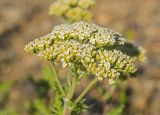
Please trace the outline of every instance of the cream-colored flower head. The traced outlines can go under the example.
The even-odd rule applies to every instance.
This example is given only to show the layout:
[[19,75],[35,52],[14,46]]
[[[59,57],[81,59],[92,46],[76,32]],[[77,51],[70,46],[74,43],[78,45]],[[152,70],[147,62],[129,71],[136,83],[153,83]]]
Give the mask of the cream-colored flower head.
[[138,47],[137,47],[133,44],[126,41],[122,36],[122,35],[112,29],[108,28],[101,27],[95,24],[90,24],[82,21],[71,24],[64,24],[56,26],[53,28],[52,32],[45,36],[39,38],[29,43],[25,46],[25,51],[28,52],[35,54],[39,56],[43,59],[49,61],[53,61],[60,60],[62,63],[63,67],[66,67],[71,68],[72,65],[76,65],[78,71],[79,70],[91,74],[95,75],[99,80],[108,79],[110,83],[113,83],[115,79],[122,76],[128,74],[133,73],[137,70],[134,64],[136,60],[137,59],[138,59],[139,52]]
[[50,6],[49,13],[51,15],[61,16],[68,20],[70,22],[74,22],[82,20],[86,21],[90,21],[92,17],[92,15],[90,11],[88,11],[89,8],[94,5],[95,1],[96,0],[59,0],[55,2]]

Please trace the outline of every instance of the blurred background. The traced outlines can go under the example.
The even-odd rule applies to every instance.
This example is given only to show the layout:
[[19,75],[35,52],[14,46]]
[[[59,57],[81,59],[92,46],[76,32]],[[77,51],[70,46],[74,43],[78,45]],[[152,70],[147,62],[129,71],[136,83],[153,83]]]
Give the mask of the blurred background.
[[[107,82],[104,81],[99,88],[99,86],[90,91],[86,97],[88,99],[87,104],[91,105],[89,112],[81,115],[160,115],[160,43],[160,0],[96,0],[96,4],[91,10],[94,16],[93,21],[97,24],[115,29],[130,39],[131,39],[137,44],[142,46],[146,51],[147,61],[139,67],[140,71],[137,76],[126,80],[117,88],[109,86]],[[49,76],[50,72],[47,62],[40,61],[38,58],[27,54],[24,50],[24,45],[34,39],[50,32],[54,26],[66,22],[61,17],[51,16],[48,15],[48,11],[50,4],[55,0],[0,0],[0,115],[46,115],[49,110],[49,105],[52,99],[53,93],[45,77],[45,76]],[[78,88],[77,92],[80,92],[87,82],[86,80],[80,89]],[[65,76],[64,71],[61,69],[61,77]]]

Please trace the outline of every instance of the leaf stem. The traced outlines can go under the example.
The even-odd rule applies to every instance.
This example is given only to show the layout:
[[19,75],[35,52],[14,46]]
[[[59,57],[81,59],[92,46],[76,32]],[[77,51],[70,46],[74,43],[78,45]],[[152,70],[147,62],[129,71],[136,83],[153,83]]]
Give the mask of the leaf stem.
[[76,76],[74,76],[72,82],[71,91],[70,89],[69,98],[71,99],[73,97],[77,84],[77,80]]
[[68,108],[66,103],[64,103],[63,111],[63,115],[71,115],[71,110]]
[[89,84],[82,92],[75,101],[75,103],[77,103],[81,101],[81,100],[92,87],[92,86],[98,82],[98,79],[96,78],[89,83]]
[[[68,70],[67,79],[68,89],[69,87],[69,91],[70,93],[71,85],[71,74],[69,68]],[[69,95],[69,94],[68,93],[68,95]]]
[[60,82],[58,78],[58,76],[55,68],[53,63],[51,63],[51,65],[53,72],[55,80],[55,81],[57,84],[59,89],[63,96],[67,96],[66,95]]

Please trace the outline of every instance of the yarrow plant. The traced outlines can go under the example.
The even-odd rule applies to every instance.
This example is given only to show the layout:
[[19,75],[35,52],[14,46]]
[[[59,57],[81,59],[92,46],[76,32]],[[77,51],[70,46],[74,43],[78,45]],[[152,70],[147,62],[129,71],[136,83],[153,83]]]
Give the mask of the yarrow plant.
[[[57,90],[59,93],[62,102],[63,110],[62,107],[59,111],[53,112],[57,115],[70,115],[71,113],[78,114],[82,111],[88,108],[84,103],[85,101],[83,98],[88,91],[93,87],[93,85],[100,81],[107,79],[111,85],[114,83],[116,79],[122,78],[126,75],[132,74],[136,72],[137,68],[136,69],[135,63],[139,58],[140,52],[139,48],[132,43],[128,42],[121,34],[117,32],[112,29],[99,26],[95,24],[87,23],[82,21],[71,24],[62,24],[54,27],[51,33],[45,36],[36,39],[32,42],[28,43],[25,47],[25,51],[38,56],[42,59],[51,62],[55,74],[56,73],[55,69],[55,62],[60,61],[63,67],[68,69],[71,73],[71,75],[67,77],[67,85],[61,85],[59,78],[56,74],[55,79],[54,77],[57,86]],[[76,99],[72,98],[75,92],[76,87],[81,80],[85,77],[89,77],[90,76],[94,76],[94,78]]]
[[95,0],[59,0],[55,2],[50,6],[49,14],[52,15],[60,16],[64,17],[67,21],[72,22],[83,20],[88,21],[90,21],[92,17],[92,15],[90,11],[88,11],[89,8],[95,4]]

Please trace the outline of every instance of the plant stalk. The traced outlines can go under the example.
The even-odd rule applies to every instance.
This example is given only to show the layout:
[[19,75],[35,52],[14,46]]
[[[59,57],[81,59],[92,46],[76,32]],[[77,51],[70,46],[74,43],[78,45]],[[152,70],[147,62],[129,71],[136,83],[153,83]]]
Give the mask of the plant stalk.
[[82,92],[75,101],[75,103],[77,103],[81,101],[81,100],[92,87],[92,86],[98,82],[98,79],[96,77],[93,81],[92,79],[92,83],[91,81],[90,83]]
[[77,85],[77,79],[78,78],[74,77],[72,83],[71,89],[69,95],[69,99],[72,99],[73,96]]
[[66,101],[64,104],[63,111],[63,115],[71,115],[71,111],[67,106]]
[[60,82],[58,78],[58,76],[53,63],[51,63],[51,65],[53,72],[55,80],[56,84],[57,82],[58,88],[60,89],[60,93],[61,92],[63,96],[67,96],[66,95]]

